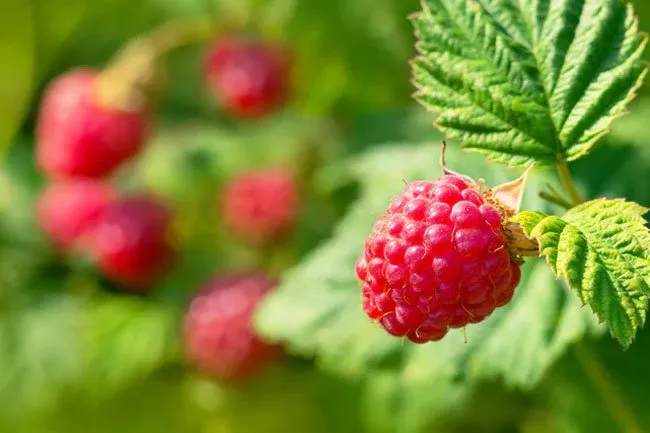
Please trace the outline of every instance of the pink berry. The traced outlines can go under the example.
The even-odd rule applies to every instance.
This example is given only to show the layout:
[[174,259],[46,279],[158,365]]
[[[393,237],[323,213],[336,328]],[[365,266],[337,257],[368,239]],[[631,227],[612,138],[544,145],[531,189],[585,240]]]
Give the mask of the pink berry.
[[[281,355],[282,351],[278,346],[266,344],[256,334],[252,325],[252,315],[262,299],[274,287],[274,281],[262,274],[252,273],[235,273],[216,277],[210,281],[192,301],[184,321],[184,344],[187,358],[203,372],[219,380],[228,381],[242,380],[257,372]],[[368,304],[368,309],[374,308]]]
[[[457,328],[484,320],[497,308],[509,302],[520,279],[520,265],[511,257],[506,248],[506,240],[501,228],[502,218],[498,210],[464,180],[456,176],[446,176],[432,182],[420,181],[409,184],[400,196],[395,198],[374,228],[356,265],[358,278],[364,283],[364,309],[369,317],[378,321],[391,335],[404,336],[416,343],[441,340],[451,327]],[[385,248],[377,248],[378,243]]]
[[287,101],[289,90],[289,73],[290,65],[288,53],[279,47],[259,41],[232,37],[227,37],[219,40],[210,48],[205,67],[205,78],[207,85],[213,96],[224,108],[228,112],[236,117],[245,118],[260,118],[275,111]]
[[169,238],[171,218],[169,211],[159,202],[149,197],[140,196],[123,199],[109,206],[95,225],[84,237],[84,246],[89,254],[94,258],[98,267],[106,277],[134,291],[146,291],[171,265],[175,254]]
[[87,179],[77,179],[57,182],[49,185],[41,194],[38,200],[36,210],[37,218],[40,226],[52,241],[60,248],[70,248],[81,234],[92,227],[115,200],[115,193],[109,185],[99,180]]
[[[258,245],[272,244],[288,234],[295,224],[299,209],[300,201],[298,187],[293,176],[287,171],[280,169],[269,169],[257,171],[245,172],[235,177],[225,188],[221,204],[222,208],[222,216],[227,226],[241,239],[249,244]],[[380,248],[375,243],[373,248]]]
[[147,113],[140,111],[126,111],[120,108],[102,106],[98,101],[95,84],[98,76],[96,71],[89,69],[75,69],[55,79],[46,91],[41,106],[37,126],[37,137],[36,157],[38,165],[45,173],[54,178],[69,177],[102,177],[111,173],[121,164],[136,154],[141,148],[147,136],[149,121]]

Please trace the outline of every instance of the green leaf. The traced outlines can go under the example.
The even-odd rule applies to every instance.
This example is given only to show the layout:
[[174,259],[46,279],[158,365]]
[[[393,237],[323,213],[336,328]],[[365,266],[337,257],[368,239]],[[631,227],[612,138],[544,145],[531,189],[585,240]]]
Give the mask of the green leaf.
[[34,64],[35,60],[34,45],[34,24],[32,14],[32,6],[28,0],[17,0],[4,5],[0,20],[0,96],[0,149],[6,149],[21,123],[29,103],[34,82]]
[[[592,314],[580,308],[580,301],[558,284],[552,274],[543,263],[527,265],[522,283],[509,305],[498,310],[482,324],[466,327],[466,335],[459,331],[452,332],[440,342],[419,346],[390,336],[365,316],[360,305],[360,288],[352,270],[375,218],[382,213],[391,197],[403,188],[403,182],[434,177],[439,147],[427,145],[417,146],[395,145],[377,149],[364,155],[353,167],[362,187],[362,196],[340,224],[333,237],[286,274],[279,288],[262,307],[257,317],[258,328],[267,336],[287,343],[290,350],[303,355],[315,356],[320,365],[331,371],[354,377],[365,377],[368,382],[369,407],[379,406],[392,416],[386,431],[399,431],[399,426],[410,426],[408,431],[417,431],[445,414],[448,408],[447,393],[430,393],[433,388],[447,387],[460,399],[471,394],[474,387],[483,380],[500,379],[513,386],[529,389],[536,384],[550,365],[562,354],[567,345],[587,334],[600,332]],[[450,167],[462,168],[465,173],[486,178],[488,186],[516,177],[514,173],[495,171],[476,162],[478,158],[452,150],[449,155]],[[545,207],[532,193],[527,194],[526,206]],[[534,191],[544,178],[535,172],[528,188]],[[399,386],[383,386],[374,379],[397,382]],[[408,403],[416,399],[423,404],[416,406]]]
[[559,159],[572,160],[584,155],[597,140],[607,132],[613,120],[620,116],[640,85],[646,70],[641,58],[647,38],[639,32],[632,6],[620,0],[566,0],[537,2],[508,0],[424,0],[422,10],[413,17],[420,56],[413,62],[414,80],[419,90],[416,97],[427,108],[439,113],[437,124],[448,136],[459,139],[466,148],[483,153],[491,159],[515,165],[527,165],[533,162],[552,164]]
[[87,8],[87,0],[74,0],[63,2],[55,0],[33,0],[33,5],[35,28],[37,61],[39,78],[48,71],[51,64],[57,57],[61,48],[81,21]]
[[57,401],[60,396],[61,389],[76,382],[79,372],[83,367],[82,360],[79,356],[79,342],[77,337],[80,331],[78,320],[81,314],[81,304],[71,297],[60,295],[50,295],[38,302],[27,305],[13,305],[11,309],[3,310],[0,319],[0,386],[1,415],[23,416],[33,410],[45,408]]
[[[174,359],[178,352],[177,344],[179,316],[176,310],[143,300],[124,298],[108,298],[89,307],[84,326],[85,330],[83,345],[85,363],[84,380],[85,388],[93,394],[110,394],[137,380],[144,378],[166,363]],[[101,388],[95,385],[101,381]]]
[[583,302],[589,304],[600,320],[606,322],[613,336],[626,348],[631,344],[638,329],[644,325],[650,292],[650,234],[643,216],[648,210],[637,204],[620,199],[611,200],[599,199],[585,203],[570,210],[561,218],[536,212],[521,212],[517,218],[527,234],[540,242],[541,255],[545,256],[555,274],[566,279],[570,287],[576,291]]
[[296,61],[296,105],[300,110],[320,114],[327,112],[333,108],[354,113],[362,110],[371,111],[408,101],[408,81],[395,77],[404,77],[408,72],[408,59],[411,54],[413,39],[404,16],[418,6],[415,0],[392,0],[379,2],[367,0],[333,0],[328,2],[294,2],[295,6],[282,33],[295,53]]

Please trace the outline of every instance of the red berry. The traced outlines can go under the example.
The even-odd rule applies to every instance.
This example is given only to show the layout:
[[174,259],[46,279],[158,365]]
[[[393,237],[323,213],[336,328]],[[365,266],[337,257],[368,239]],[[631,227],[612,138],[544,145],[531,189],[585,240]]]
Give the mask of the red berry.
[[50,176],[59,178],[76,176],[87,177],[101,177],[109,174],[121,164],[139,151],[146,139],[148,127],[148,116],[142,111],[126,111],[122,109],[99,105],[95,90],[98,73],[90,69],[75,69],[57,78],[47,89],[42,102],[37,125],[37,141],[36,156],[38,164],[43,171]]
[[252,325],[252,316],[263,297],[273,288],[274,282],[268,277],[262,274],[250,273],[236,273],[216,277],[207,284],[191,303],[184,321],[184,339],[185,351],[188,359],[202,371],[219,380],[229,381],[245,379],[276,359],[282,352],[278,346],[266,344],[256,334]]
[[115,199],[115,193],[109,185],[100,181],[91,179],[76,179],[50,184],[41,194],[38,200],[36,211],[39,224],[53,242],[62,248],[71,247],[82,233],[92,227]]
[[209,51],[205,68],[205,79],[214,98],[232,115],[243,118],[259,118],[273,112],[286,101],[289,91],[289,74],[290,64],[287,53],[278,47],[258,41],[233,38],[225,38],[217,41]]
[[440,340],[450,329],[485,320],[496,308],[509,302],[520,279],[520,265],[507,253],[505,236],[502,231],[502,218],[498,210],[475,189],[458,176],[446,176],[432,182],[420,181],[409,184],[401,195],[394,199],[383,216],[379,218],[365,244],[364,252],[356,263],[357,275],[364,284],[363,307],[368,316],[377,320],[392,335],[406,337],[416,343]]
[[99,269],[111,280],[135,290],[144,290],[149,286],[167,270],[174,258],[174,252],[169,239],[171,216],[168,210],[159,202],[151,198],[142,196],[124,199],[109,206],[95,225],[84,237],[84,244],[88,252],[95,260]]
[[267,170],[246,172],[239,175],[226,186],[221,204],[222,208],[222,215],[227,226],[241,239],[253,245],[263,245],[273,243],[287,234],[294,225],[299,209],[299,196],[298,187],[293,176],[286,171],[269,169]]

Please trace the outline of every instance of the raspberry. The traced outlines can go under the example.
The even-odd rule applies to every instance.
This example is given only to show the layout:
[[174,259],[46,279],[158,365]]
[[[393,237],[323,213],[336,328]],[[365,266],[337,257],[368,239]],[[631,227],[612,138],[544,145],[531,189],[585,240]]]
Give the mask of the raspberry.
[[97,180],[89,179],[77,179],[54,183],[48,186],[41,194],[38,200],[36,209],[37,219],[42,229],[59,248],[70,248],[82,233],[92,227],[115,199],[115,193],[109,185]]
[[502,216],[493,203],[458,176],[447,175],[432,182],[419,181],[408,184],[403,193],[395,198],[384,215],[377,220],[364,248],[364,252],[356,264],[356,274],[362,283],[363,309],[369,317],[378,321],[391,335],[404,336],[416,343],[440,340],[452,328],[457,328],[484,320],[497,308],[509,302],[520,279],[520,264],[509,254],[502,226]]
[[146,138],[148,126],[148,116],[142,111],[130,111],[99,105],[95,93],[95,83],[98,76],[96,71],[88,69],[75,69],[57,78],[48,88],[43,99],[37,125],[37,141],[36,158],[41,169],[51,177],[101,177],[109,174],[121,164],[139,151]]
[[258,41],[235,38],[225,38],[217,41],[209,51],[204,72],[207,85],[213,96],[224,108],[228,113],[241,118],[259,118],[271,113],[286,102],[289,91],[289,59],[287,53],[278,47]]
[[184,321],[184,338],[186,355],[191,362],[207,374],[217,379],[225,381],[233,381],[245,379],[277,358],[283,352],[278,346],[266,344],[256,336],[252,324],[252,315],[262,299],[274,287],[274,281],[265,275],[258,273],[233,273],[216,277],[207,284],[191,303]]
[[227,226],[241,239],[253,245],[263,245],[272,243],[285,236],[295,223],[299,209],[299,192],[294,177],[287,171],[280,169],[266,169],[266,170],[246,172],[240,174],[227,185],[223,194],[222,204],[222,215]]
[[124,199],[109,206],[95,225],[84,237],[84,243],[86,250],[95,260],[100,270],[110,279],[129,288],[142,290],[150,285],[165,272],[173,260],[174,252],[168,238],[171,219],[170,213],[162,204],[150,197],[138,196]]

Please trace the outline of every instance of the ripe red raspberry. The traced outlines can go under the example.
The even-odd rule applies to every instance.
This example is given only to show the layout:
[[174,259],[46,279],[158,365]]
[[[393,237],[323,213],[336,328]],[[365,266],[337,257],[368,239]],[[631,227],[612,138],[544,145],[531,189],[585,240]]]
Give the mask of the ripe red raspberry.
[[373,231],[365,243],[364,253],[357,261],[356,272],[363,284],[363,308],[368,316],[376,320],[392,335],[405,336],[415,343],[440,340],[452,328],[457,328],[484,320],[497,308],[509,302],[520,279],[520,267],[507,250],[500,212],[473,187],[468,185],[461,177],[448,175],[433,181],[419,181],[408,184],[402,194],[393,199],[386,213],[376,221]]
[[38,200],[36,209],[37,219],[42,229],[57,246],[63,248],[70,248],[82,233],[92,227],[115,199],[116,195],[112,188],[106,183],[91,179],[76,179],[50,184],[41,194]]
[[252,323],[252,315],[262,299],[273,287],[275,282],[265,275],[258,273],[234,273],[215,277],[193,300],[186,314],[184,325],[184,340],[186,355],[190,361],[207,374],[219,380],[232,381],[245,379],[277,358],[283,352],[278,346],[266,344],[256,336]]
[[148,126],[148,116],[142,111],[130,111],[101,105],[98,101],[95,85],[98,75],[96,71],[88,69],[75,69],[57,78],[48,88],[43,99],[37,125],[37,143],[36,156],[38,164],[45,173],[53,177],[101,177],[109,174],[125,161],[138,152],[146,139]]
[[278,47],[258,41],[235,38],[224,38],[217,41],[209,50],[204,72],[207,85],[213,96],[224,108],[228,112],[236,117],[247,118],[259,118],[271,113],[287,101],[289,90],[289,73],[290,65],[288,53]]
[[226,186],[221,203],[222,207],[222,215],[227,226],[241,239],[251,244],[258,245],[263,245],[275,242],[286,234],[294,225],[299,209],[299,193],[295,178],[287,171],[280,169],[268,169],[241,173]]
[[88,253],[95,261],[98,267],[106,277],[129,288],[136,290],[144,290],[167,270],[174,258],[174,251],[169,239],[171,218],[169,211],[160,203],[152,198],[143,196],[123,199],[109,206],[95,225],[84,237],[84,245]]

